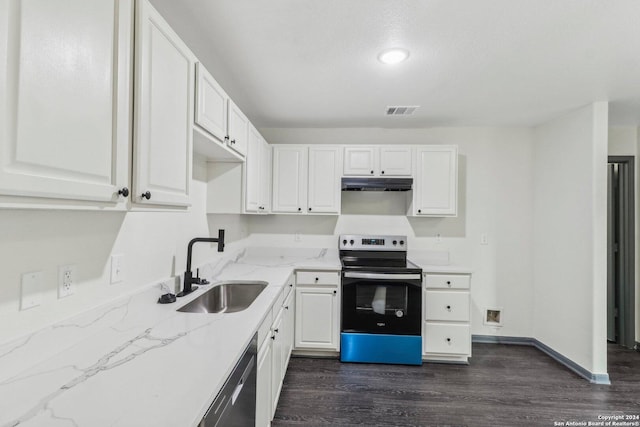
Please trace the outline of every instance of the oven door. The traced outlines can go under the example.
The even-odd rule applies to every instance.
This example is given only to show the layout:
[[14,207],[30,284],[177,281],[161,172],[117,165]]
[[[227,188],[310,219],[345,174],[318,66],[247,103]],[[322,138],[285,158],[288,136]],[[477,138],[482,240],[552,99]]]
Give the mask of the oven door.
[[342,332],[400,335],[421,335],[422,297],[422,278],[420,273],[370,273],[358,271],[342,271]]

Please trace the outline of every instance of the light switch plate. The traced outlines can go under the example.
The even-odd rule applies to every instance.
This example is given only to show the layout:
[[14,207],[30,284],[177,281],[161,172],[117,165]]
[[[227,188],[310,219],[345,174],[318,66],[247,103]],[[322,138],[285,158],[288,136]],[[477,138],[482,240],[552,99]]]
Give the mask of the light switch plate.
[[41,270],[37,272],[33,272],[22,274],[21,291],[21,302],[20,309],[24,310],[41,305],[43,273]]
[[111,270],[110,283],[113,284],[122,282],[124,279],[124,254],[120,254],[116,255],[111,255]]

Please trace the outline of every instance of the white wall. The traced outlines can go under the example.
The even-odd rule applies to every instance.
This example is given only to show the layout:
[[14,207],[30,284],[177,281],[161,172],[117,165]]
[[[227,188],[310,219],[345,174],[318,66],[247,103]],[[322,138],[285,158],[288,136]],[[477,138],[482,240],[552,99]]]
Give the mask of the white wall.
[[[197,236],[209,235],[208,219],[205,213],[206,177],[205,162],[197,159],[194,163],[193,205],[189,212],[133,212],[125,213],[103,212],[16,210],[0,210],[0,258],[2,277],[0,284],[0,343],[20,336],[99,305],[151,283],[182,274],[185,268],[187,244],[190,239]],[[44,271],[43,298],[41,306],[23,311],[19,311],[21,274],[32,271]],[[73,264],[77,266],[77,282],[74,295],[61,299],[57,299],[57,265]],[[110,254],[125,254],[125,282],[110,285]],[[215,254],[215,248],[203,244],[194,250],[194,266]],[[231,238],[236,239],[243,237],[237,233]],[[213,236],[217,235],[217,228],[212,228]]]
[[533,235],[534,259],[534,337],[593,373],[606,373],[606,202],[607,124],[607,103],[596,103],[539,126],[535,130],[534,157],[534,231]]
[[[406,218],[404,205],[408,193],[342,193],[343,213],[339,218],[334,216],[291,216],[279,215],[251,217],[249,225],[252,244],[292,246],[322,246],[337,247],[337,234],[352,233],[408,234],[410,248],[450,250],[452,263],[467,266],[474,270],[472,282],[472,322],[474,334],[517,336],[532,336],[532,217],[532,130],[527,128],[435,128],[431,129],[261,129],[262,134],[270,143],[339,144],[457,144],[459,148],[459,214],[457,218]],[[481,313],[489,307],[502,307],[505,321],[504,328],[484,327]],[[489,246],[480,246],[480,236],[483,232],[489,235]],[[442,234],[442,243],[436,243],[435,234]],[[301,234],[299,243],[295,241],[295,233]]]
[[640,141],[639,134],[640,128],[636,127],[614,127],[609,128],[608,153],[611,156],[635,156],[635,211],[636,215],[635,224],[635,263],[636,267],[635,276],[635,313],[636,317],[635,332],[635,341],[640,343],[640,237],[640,176],[638,156]]

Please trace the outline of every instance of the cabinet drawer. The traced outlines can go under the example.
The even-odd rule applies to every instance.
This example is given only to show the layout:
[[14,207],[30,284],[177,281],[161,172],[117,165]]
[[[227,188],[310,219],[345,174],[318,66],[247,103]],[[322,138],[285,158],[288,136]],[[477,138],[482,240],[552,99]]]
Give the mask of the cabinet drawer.
[[424,352],[429,353],[454,354],[470,354],[470,330],[469,325],[441,324],[426,322],[425,327]]
[[454,275],[432,274],[425,274],[425,284],[426,288],[435,288],[458,289],[469,289],[470,281],[470,275]]
[[270,310],[265,317],[262,323],[259,327],[258,332],[258,348],[260,348],[265,339],[270,336],[270,331],[273,320],[272,313]]
[[297,273],[297,279],[295,283],[305,285],[340,285],[340,272],[308,272],[302,271]]
[[426,320],[447,321],[469,321],[469,292],[463,292],[431,291],[427,290],[425,296]]

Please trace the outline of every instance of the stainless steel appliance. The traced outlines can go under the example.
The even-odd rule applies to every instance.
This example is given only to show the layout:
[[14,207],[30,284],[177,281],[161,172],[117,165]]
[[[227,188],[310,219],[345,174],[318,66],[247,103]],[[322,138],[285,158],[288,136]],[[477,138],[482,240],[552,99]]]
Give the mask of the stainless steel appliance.
[[342,269],[341,346],[340,359],[344,362],[383,363],[398,364],[422,364],[422,355],[421,320],[422,316],[422,269],[407,260],[407,236],[384,236],[340,235],[339,245]]
[[256,417],[256,398],[257,348],[257,334],[255,334],[250,343],[206,414],[198,427],[241,427],[254,426]]

